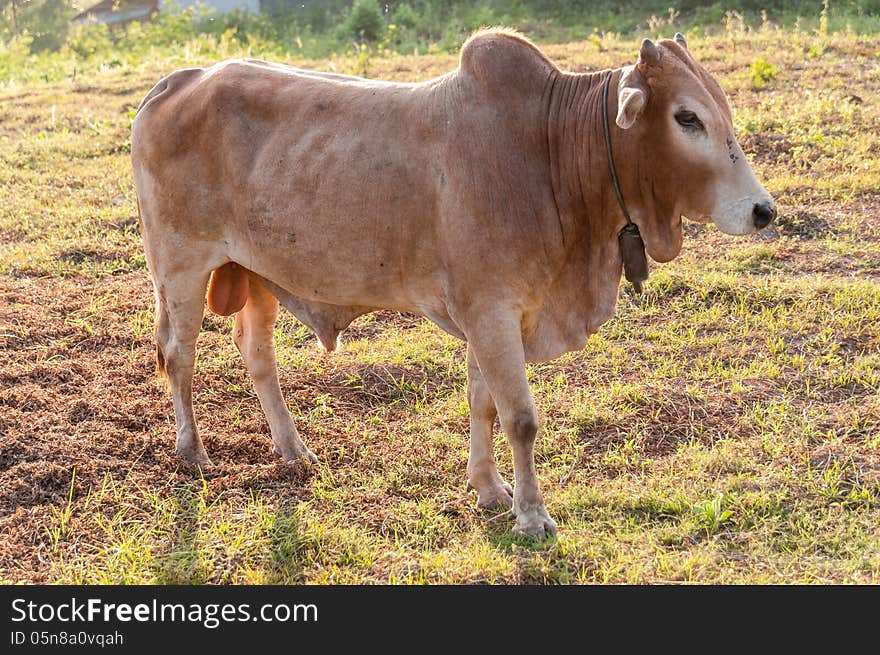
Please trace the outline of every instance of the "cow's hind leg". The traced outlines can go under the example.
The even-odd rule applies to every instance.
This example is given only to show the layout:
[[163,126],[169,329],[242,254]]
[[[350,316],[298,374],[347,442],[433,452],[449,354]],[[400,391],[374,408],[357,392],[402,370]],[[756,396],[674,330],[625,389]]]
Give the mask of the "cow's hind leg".
[[470,449],[467,468],[468,476],[468,486],[476,490],[478,495],[477,506],[481,508],[511,508],[513,501],[513,488],[501,478],[497,470],[493,449],[492,429],[497,412],[494,402],[477,364],[472,348],[468,346],[467,357],[468,372],[467,385],[467,395],[470,413]]
[[180,274],[156,284],[156,334],[157,356],[160,373],[164,371],[168,378],[173,400],[177,434],[177,453],[190,462],[204,466],[211,464],[198,431],[193,411],[192,388],[197,338],[201,327],[208,276],[196,274]]
[[268,421],[276,453],[287,461],[298,460],[305,456],[314,463],[318,458],[306,448],[299,436],[292,417],[284,401],[279,384],[273,338],[274,327],[278,312],[278,302],[255,275],[250,275],[247,300],[243,308],[236,315],[233,339],[241,354],[253,381],[259,401]]

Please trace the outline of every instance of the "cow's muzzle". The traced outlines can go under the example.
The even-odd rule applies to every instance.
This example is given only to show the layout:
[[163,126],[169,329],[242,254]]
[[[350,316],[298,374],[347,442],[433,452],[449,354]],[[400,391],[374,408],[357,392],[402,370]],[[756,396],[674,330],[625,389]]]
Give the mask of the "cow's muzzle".
[[777,210],[775,204],[768,202],[754,204],[753,210],[753,221],[756,228],[760,230],[764,228],[772,222],[777,217]]

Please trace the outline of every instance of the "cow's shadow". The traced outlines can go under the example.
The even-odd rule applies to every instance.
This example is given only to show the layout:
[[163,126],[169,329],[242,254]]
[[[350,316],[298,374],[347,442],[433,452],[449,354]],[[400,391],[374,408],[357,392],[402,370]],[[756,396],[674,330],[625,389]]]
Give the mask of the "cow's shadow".
[[515,520],[509,513],[492,510],[478,510],[482,517],[482,527],[486,540],[498,551],[505,554],[509,554],[517,550],[540,551],[551,549],[555,546],[558,538],[552,535],[538,536],[519,535],[514,532]]
[[[200,538],[200,531],[206,519],[206,507],[202,480],[191,480],[176,486],[172,517],[169,524],[167,547],[153,552],[152,569],[158,584],[196,585],[211,582],[217,573],[204,558],[205,550],[210,550],[209,535]],[[280,499],[275,506],[267,509],[272,516],[260,526],[257,538],[268,543],[260,582],[264,584],[295,584],[301,581],[303,574],[302,558],[304,546],[301,527],[301,519],[296,507],[295,496]],[[227,571],[231,576],[235,571]]]
[[206,574],[201,566],[197,541],[200,521],[200,510],[202,505],[201,486],[200,481],[188,481],[176,487],[173,513],[170,524],[169,542],[167,549],[154,552],[152,566],[158,584],[200,584],[205,582]]
[[264,572],[263,584],[300,584],[303,579],[303,551],[305,547],[302,532],[302,523],[300,515],[293,502],[281,501],[277,507],[269,534],[269,541],[268,562]]

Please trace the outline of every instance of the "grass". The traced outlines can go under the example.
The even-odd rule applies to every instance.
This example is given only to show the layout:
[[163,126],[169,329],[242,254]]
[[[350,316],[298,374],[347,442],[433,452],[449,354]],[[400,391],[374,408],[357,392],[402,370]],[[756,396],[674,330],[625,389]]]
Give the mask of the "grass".
[[[34,583],[877,583],[880,579],[880,160],[880,39],[853,33],[765,27],[750,30],[733,25],[715,36],[690,35],[690,48],[728,90],[741,140],[758,174],[780,203],[781,217],[773,233],[743,238],[724,236],[711,227],[688,224],[682,256],[654,267],[644,296],[634,300],[623,287],[616,316],[580,351],[528,370],[542,420],[536,463],[551,515],[560,522],[560,537],[542,543],[510,534],[510,520],[474,509],[475,496],[466,490],[467,416],[463,346],[425,321],[387,311],[360,318],[346,335],[340,353],[323,355],[306,329],[285,313],[276,330],[282,387],[306,442],[322,461],[313,467],[280,464],[272,457],[267,425],[229,334],[230,320],[206,315],[197,364],[196,411],[215,468],[203,474],[174,459],[171,400],[152,378],[152,298],[138,230],[128,151],[130,113],[153,83],[175,66],[211,63],[218,52],[193,48],[133,64],[8,85],[0,93],[0,344],[0,581]],[[605,33],[598,38],[541,45],[565,69],[583,71],[632,62],[639,40]],[[455,67],[454,54],[403,55],[387,52],[366,62],[371,76],[419,81]],[[287,59],[299,65],[350,72],[365,63],[354,53],[321,60]],[[497,431],[496,450],[503,476],[512,478],[509,450]]]

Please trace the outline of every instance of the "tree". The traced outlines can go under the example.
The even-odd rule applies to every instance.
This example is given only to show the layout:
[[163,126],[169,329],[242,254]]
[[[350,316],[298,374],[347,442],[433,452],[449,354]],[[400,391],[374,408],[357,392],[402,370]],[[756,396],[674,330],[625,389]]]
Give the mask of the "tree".
[[7,41],[11,37],[26,34],[32,36],[31,49],[35,51],[58,49],[63,44],[67,34],[69,19],[76,13],[69,0],[0,0],[0,16],[2,16],[4,37]]

